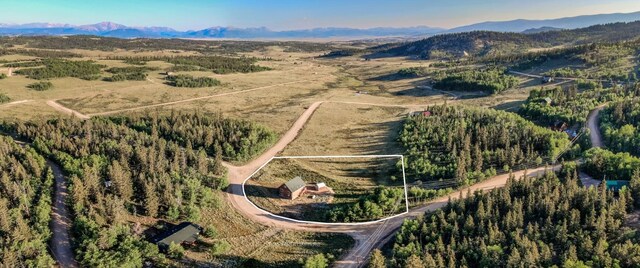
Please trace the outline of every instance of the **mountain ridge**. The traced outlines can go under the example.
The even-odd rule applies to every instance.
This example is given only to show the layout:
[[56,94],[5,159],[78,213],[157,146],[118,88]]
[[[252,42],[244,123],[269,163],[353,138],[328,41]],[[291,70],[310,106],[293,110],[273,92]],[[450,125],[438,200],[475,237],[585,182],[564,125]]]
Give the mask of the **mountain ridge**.
[[534,20],[524,19],[505,21],[489,21],[462,26],[449,29],[425,26],[401,27],[375,27],[366,29],[343,27],[329,27],[294,30],[274,30],[264,27],[253,27],[245,28],[216,26],[198,30],[179,31],[169,27],[156,26],[148,27],[133,27],[107,21],[94,24],[80,25],[74,25],[59,23],[0,24],[0,35],[91,35],[124,38],[187,38],[220,39],[224,38],[237,39],[284,38],[282,39],[327,38],[383,37],[426,37],[438,34],[456,33],[476,31],[517,32],[531,31],[537,29],[574,29],[588,27],[594,25],[622,22],[640,21],[640,10],[639,12],[586,15],[553,19]]

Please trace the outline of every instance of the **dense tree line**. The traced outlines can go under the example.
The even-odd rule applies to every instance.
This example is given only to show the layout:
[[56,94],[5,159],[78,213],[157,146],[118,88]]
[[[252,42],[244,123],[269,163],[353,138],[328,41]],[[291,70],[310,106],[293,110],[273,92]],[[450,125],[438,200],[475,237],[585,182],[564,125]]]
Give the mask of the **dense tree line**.
[[397,235],[388,261],[378,252],[372,256],[372,267],[467,267],[636,267],[640,261],[640,244],[633,230],[623,226],[627,212],[632,206],[630,191],[621,191],[618,198],[604,188],[586,188],[579,186],[575,169],[564,168],[562,176],[550,172],[540,178],[524,178],[518,181],[511,178],[505,187],[489,192],[477,192],[464,199],[451,202],[443,209],[414,220],[406,220]]
[[514,87],[519,84],[519,80],[515,77],[510,75],[506,75],[504,69],[497,69],[474,70],[467,70],[448,74],[441,78],[436,76],[436,82],[433,87],[441,90],[460,91],[482,91],[495,94]]
[[220,81],[214,78],[208,77],[194,77],[190,75],[181,74],[177,75],[170,75],[166,77],[167,83],[168,84],[175,87],[202,88],[200,87],[211,87],[220,85],[221,83]]
[[40,81],[42,82],[38,82],[27,85],[27,88],[37,91],[46,91],[51,89],[52,87],[53,89],[53,85],[51,82],[47,81]]
[[[7,55],[20,55],[36,57],[41,58],[75,58],[82,57],[82,55],[66,51],[47,50],[41,49],[0,49],[0,56]],[[60,49],[65,49],[64,47]]]
[[[238,57],[216,56],[141,56],[139,57],[111,57],[108,59],[121,60],[156,61],[164,61],[175,65],[173,68],[177,70],[188,68],[197,68],[212,71],[219,74],[238,73],[246,73],[270,70],[270,68],[260,66],[255,64],[259,59],[251,57]],[[193,66],[191,67],[184,67],[186,66]]]
[[[276,46],[284,48],[285,52],[320,52],[334,50],[334,45],[330,43],[290,41],[256,41],[206,40],[170,39],[144,38],[127,39],[82,35],[71,36],[60,37],[52,36],[26,36],[0,37],[0,43],[9,46],[23,45],[29,48],[40,48],[23,51],[60,52],[49,50],[52,49],[59,50],[78,49],[111,51],[119,49],[131,51],[160,51],[164,50],[185,51],[191,51],[205,53],[236,54],[236,53],[260,51],[267,49],[265,48]],[[70,54],[74,53],[64,52]]]
[[45,67],[22,69],[15,71],[16,74],[26,75],[28,78],[41,80],[54,78],[73,77],[88,80],[94,80],[100,78],[101,69],[105,67],[104,65],[99,65],[92,61],[75,61],[56,59],[44,59],[42,62]]
[[327,212],[327,217],[330,222],[359,222],[377,220],[397,214],[399,211],[403,211],[405,207],[404,203],[405,197],[403,188],[377,187],[372,194],[366,195],[359,198],[358,202],[351,204],[338,205]]
[[224,118],[221,113],[207,114],[196,112],[179,112],[173,111],[167,116],[162,116],[156,113],[143,115],[139,114],[121,118],[115,117],[111,120],[115,122],[120,122],[134,129],[150,134],[159,136],[167,140],[173,141],[184,147],[202,148],[210,156],[233,161],[242,161],[250,159],[270,147],[277,137],[273,132],[257,124],[247,121]]
[[106,72],[113,74],[118,74],[137,73],[144,73],[152,71],[157,71],[160,69],[156,67],[136,66],[128,66],[126,67],[114,67],[107,69],[106,68]]
[[[215,208],[219,202],[213,191],[223,189],[228,185],[220,157],[209,158],[204,148],[193,148],[189,143],[183,148],[179,142],[163,138],[163,132],[152,129],[149,133],[126,126],[124,118],[96,118],[91,120],[59,119],[10,124],[5,124],[4,128],[31,142],[38,151],[59,163],[69,176],[72,210],[74,214],[73,231],[78,261],[84,266],[126,266],[141,267],[144,261],[163,262],[163,257],[156,246],[147,242],[131,228],[133,217],[139,214],[171,221],[184,220],[198,222],[202,208]],[[206,128],[193,120],[193,127],[201,130]],[[243,132],[234,133],[236,139],[243,140]],[[205,121],[204,116],[194,117]],[[209,120],[224,120],[218,117]],[[216,132],[223,130],[211,128]],[[225,139],[218,142],[225,143]]]
[[53,174],[46,164],[45,160],[33,149],[27,146],[23,148],[14,142],[10,137],[0,136],[0,267],[52,267],[55,263],[47,249],[47,243],[51,236],[49,225],[50,220],[52,187],[54,180]]
[[[581,92],[575,87],[543,89],[531,91],[529,97],[519,110],[519,114],[528,119],[544,125],[548,125],[560,121],[570,124],[583,124],[586,120],[589,112],[604,103],[630,97],[638,96],[640,93],[640,84],[632,84],[621,87],[615,87],[604,89],[599,86],[594,90],[586,90]],[[546,102],[548,97],[551,101],[551,103]]]
[[626,152],[616,153],[600,148],[594,148],[585,152],[585,157],[584,170],[592,176],[598,179],[619,180],[631,180],[634,174],[640,170],[640,158],[633,156]]
[[637,99],[630,99],[612,103],[599,114],[600,126],[601,132],[608,148],[613,151],[620,152],[628,152],[636,156],[640,156],[640,132],[638,129],[640,126],[640,101]]
[[427,75],[428,74],[428,70],[427,68],[419,67],[410,67],[408,68],[403,68],[399,70],[398,69],[397,75],[401,77],[412,78],[422,77]]
[[508,170],[530,165],[540,165],[554,158],[570,144],[566,134],[539,127],[517,115],[508,112],[459,106],[450,106],[445,105],[429,107],[428,114],[413,115],[407,118],[400,135],[400,141],[406,149],[408,177],[423,181],[455,178],[460,186],[495,174],[497,170]]
[[132,73],[121,73],[115,74],[109,77],[106,77],[102,80],[110,82],[133,81],[144,81],[148,78],[148,74],[141,72],[134,72]]
[[34,67],[41,66],[44,64],[40,61],[26,61],[24,62],[16,62],[8,63],[4,64],[4,67],[14,68],[21,67]]
[[114,74],[110,77],[103,78],[106,81],[114,82],[123,81],[145,81],[148,75],[147,72],[152,71],[157,71],[159,68],[151,67],[147,67],[130,66],[126,67],[113,67],[106,70],[109,73]]

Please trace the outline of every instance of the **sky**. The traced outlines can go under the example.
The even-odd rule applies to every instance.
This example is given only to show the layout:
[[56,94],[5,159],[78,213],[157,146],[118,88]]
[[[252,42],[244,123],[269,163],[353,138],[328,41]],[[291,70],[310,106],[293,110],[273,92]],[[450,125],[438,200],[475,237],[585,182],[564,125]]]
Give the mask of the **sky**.
[[252,27],[265,27],[275,30],[304,29],[320,27],[350,27],[357,28],[427,26],[449,28],[485,21],[496,21],[518,19],[544,19],[593,14],[640,12],[640,0],[440,0],[170,0],[0,0],[0,23],[24,23],[39,22],[66,23],[78,25],[109,21],[132,26],[164,26],[182,30],[198,30],[215,26]]

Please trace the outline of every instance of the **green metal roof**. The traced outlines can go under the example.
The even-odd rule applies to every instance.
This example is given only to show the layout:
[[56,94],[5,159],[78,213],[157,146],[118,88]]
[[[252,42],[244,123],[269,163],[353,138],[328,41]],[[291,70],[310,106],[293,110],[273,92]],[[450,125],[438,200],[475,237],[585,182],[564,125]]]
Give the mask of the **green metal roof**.
[[191,243],[196,241],[200,232],[200,227],[194,224],[188,222],[184,222],[161,235],[156,241],[156,244],[161,247],[168,247],[172,242],[175,244],[180,244],[186,242]]
[[611,190],[618,191],[620,191],[624,186],[629,187],[630,184],[629,181],[623,180],[607,180],[606,183],[606,187]]
[[302,179],[300,176],[298,176],[285,183],[285,186],[292,192],[296,191],[306,186],[306,184]]

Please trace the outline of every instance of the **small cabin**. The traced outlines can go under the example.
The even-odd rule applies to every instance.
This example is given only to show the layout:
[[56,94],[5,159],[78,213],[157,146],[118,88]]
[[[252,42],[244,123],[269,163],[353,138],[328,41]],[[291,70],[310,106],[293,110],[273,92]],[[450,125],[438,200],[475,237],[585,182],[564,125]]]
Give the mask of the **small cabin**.
[[549,97],[545,97],[547,98],[543,98],[541,101],[541,103],[546,104],[548,106],[552,105],[553,104],[553,100]]
[[157,245],[159,249],[166,252],[168,250],[171,243],[182,245],[189,244],[194,244],[197,240],[199,236],[202,231],[202,227],[199,226],[190,222],[183,222],[178,225],[168,229],[164,232],[154,237],[151,242]]
[[304,194],[304,193],[306,189],[306,184],[302,179],[300,176],[298,176],[283,184],[278,188],[280,197],[286,199],[293,200]]
[[555,121],[551,127],[552,130],[557,131],[563,131],[567,130],[568,126],[569,125],[565,122],[558,120],[559,121]]

